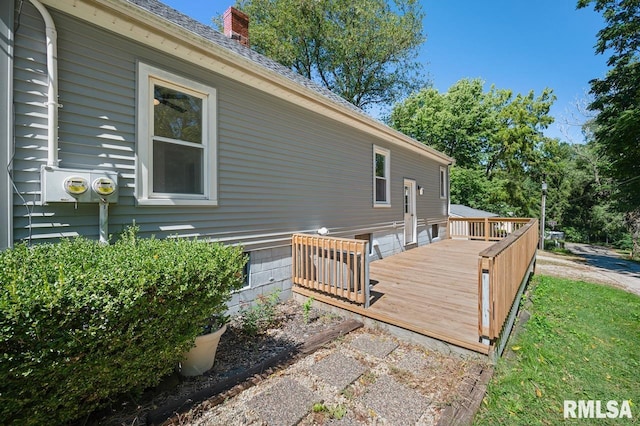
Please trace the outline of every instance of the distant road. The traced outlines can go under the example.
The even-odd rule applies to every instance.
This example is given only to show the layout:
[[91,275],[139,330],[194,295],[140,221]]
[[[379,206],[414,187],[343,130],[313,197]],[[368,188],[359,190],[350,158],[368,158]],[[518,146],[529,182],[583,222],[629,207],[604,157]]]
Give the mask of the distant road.
[[588,244],[566,243],[564,247],[573,253],[576,257],[558,255],[548,252],[538,251],[538,259],[536,272],[549,275],[612,285],[640,295],[640,264],[622,259],[619,254],[607,248]]

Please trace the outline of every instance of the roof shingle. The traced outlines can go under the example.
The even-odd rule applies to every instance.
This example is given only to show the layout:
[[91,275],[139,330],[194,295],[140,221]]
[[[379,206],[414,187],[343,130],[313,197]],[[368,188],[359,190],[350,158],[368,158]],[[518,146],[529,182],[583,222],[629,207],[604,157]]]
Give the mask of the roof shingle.
[[360,114],[366,115],[371,119],[365,112],[331,91],[284,66],[277,62],[242,45],[236,41],[230,39],[210,26],[205,25],[186,15],[156,0],[125,0],[128,2],[171,22],[196,35],[216,44],[222,48],[229,50],[251,61],[277,73],[296,83],[314,91],[319,94]]

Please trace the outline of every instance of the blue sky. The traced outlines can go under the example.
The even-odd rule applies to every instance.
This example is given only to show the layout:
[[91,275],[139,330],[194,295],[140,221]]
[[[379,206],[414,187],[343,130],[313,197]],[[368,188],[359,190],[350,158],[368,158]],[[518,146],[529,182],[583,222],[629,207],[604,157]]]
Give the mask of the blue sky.
[[[526,94],[532,89],[537,95],[546,87],[552,88],[557,98],[550,114],[557,118],[545,134],[567,140],[560,128],[566,120],[574,122],[576,100],[584,99],[591,79],[602,77],[606,74],[606,57],[594,53],[597,32],[604,26],[603,18],[590,9],[575,10],[576,0],[501,0],[483,1],[421,0],[423,10],[426,14],[423,25],[427,38],[421,49],[419,59],[424,66],[424,72],[438,90],[445,91],[454,83],[463,78],[480,78],[485,81],[487,91],[492,83],[498,88],[512,89],[516,93]],[[211,18],[222,13],[234,0],[162,0],[167,4],[205,24],[211,24]],[[565,126],[572,142],[582,142],[578,126]]]

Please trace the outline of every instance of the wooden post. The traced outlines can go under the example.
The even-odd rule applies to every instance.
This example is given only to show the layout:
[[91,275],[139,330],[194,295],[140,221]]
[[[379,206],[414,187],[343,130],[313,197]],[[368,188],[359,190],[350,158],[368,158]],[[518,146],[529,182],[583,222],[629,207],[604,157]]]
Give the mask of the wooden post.
[[[490,330],[490,271],[483,269],[482,272],[482,326],[483,330]],[[485,335],[481,336],[481,340],[483,344],[489,345],[490,341]]]
[[480,257],[479,262],[480,275],[479,290],[479,306],[480,310],[479,315],[479,322],[480,340],[482,344],[490,345],[491,331],[491,278],[492,260],[488,258]]
[[365,242],[364,250],[363,254],[364,272],[364,278],[363,283],[364,287],[363,291],[365,296],[364,305],[365,308],[369,308],[370,304],[370,289],[369,266],[369,251],[368,242]]
[[489,241],[489,218],[485,218],[484,221],[484,229],[485,241]]

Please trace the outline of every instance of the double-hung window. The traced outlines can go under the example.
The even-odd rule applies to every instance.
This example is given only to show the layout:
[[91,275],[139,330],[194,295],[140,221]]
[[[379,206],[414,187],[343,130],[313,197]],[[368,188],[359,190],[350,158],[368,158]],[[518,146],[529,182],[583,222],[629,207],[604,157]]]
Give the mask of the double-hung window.
[[216,158],[216,92],[213,88],[140,62],[138,69],[138,109],[137,113],[138,159],[137,199],[139,204],[162,205],[217,205]]
[[374,192],[374,207],[388,207],[391,205],[390,200],[390,151],[388,150],[374,145],[373,150],[373,172]]

